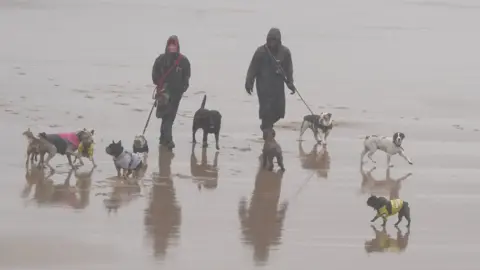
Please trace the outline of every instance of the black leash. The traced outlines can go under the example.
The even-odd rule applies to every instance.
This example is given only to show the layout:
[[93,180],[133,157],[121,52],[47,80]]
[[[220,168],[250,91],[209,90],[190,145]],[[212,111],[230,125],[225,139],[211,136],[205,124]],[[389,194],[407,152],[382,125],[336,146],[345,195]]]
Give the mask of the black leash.
[[[265,48],[269,55],[275,63],[278,69],[279,69],[283,76],[284,81],[288,84],[289,83],[288,79],[284,70],[273,54],[271,52],[267,45],[264,45]],[[301,100],[312,115],[314,115],[313,111],[311,109],[305,101],[298,90],[297,88],[295,91],[297,93]]]
[[146,130],[149,124],[150,119],[153,111],[156,106],[157,102],[157,100],[155,100],[153,104],[148,117],[144,128],[143,131],[142,135],[145,135]]

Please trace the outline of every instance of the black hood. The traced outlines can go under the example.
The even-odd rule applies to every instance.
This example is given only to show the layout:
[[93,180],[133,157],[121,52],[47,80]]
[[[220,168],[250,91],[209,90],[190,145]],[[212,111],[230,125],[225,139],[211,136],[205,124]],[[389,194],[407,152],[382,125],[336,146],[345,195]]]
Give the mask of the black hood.
[[166,43],[165,48],[165,53],[168,53],[167,48],[168,50],[168,45],[172,43],[176,43],[178,47],[178,53],[180,53],[180,46],[178,38],[176,35],[173,35],[169,37]]
[[280,45],[282,44],[281,39],[281,34],[280,29],[276,28],[271,28],[268,33],[267,36],[267,40],[269,39],[273,39],[277,40]]

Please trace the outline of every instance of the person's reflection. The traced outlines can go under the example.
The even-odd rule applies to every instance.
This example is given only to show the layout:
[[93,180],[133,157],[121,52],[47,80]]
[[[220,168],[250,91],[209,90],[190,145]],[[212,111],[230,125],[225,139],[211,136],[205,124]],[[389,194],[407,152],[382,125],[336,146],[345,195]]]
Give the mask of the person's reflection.
[[372,195],[389,197],[391,199],[399,199],[399,193],[401,189],[401,185],[403,181],[412,175],[412,173],[409,173],[398,179],[393,179],[390,174],[390,168],[387,168],[386,173],[386,178],[383,180],[376,180],[372,174],[376,167],[374,167],[368,171],[365,171],[362,165],[360,169],[362,177],[361,190],[363,194],[367,193]]
[[[316,172],[318,176],[327,179],[328,177],[328,173],[330,169],[330,165],[331,159],[328,151],[326,145],[320,146],[322,145],[316,144],[314,145],[311,151],[308,154],[304,151],[301,140],[298,145],[299,152],[299,156],[301,163],[302,168],[308,170],[312,170]],[[320,147],[320,150],[317,149]]]
[[[51,178],[55,173],[52,171],[40,181],[37,182],[35,190],[34,199],[39,205],[61,205],[68,206],[75,209],[83,209],[87,207],[89,203],[91,180],[94,168],[93,168],[88,172],[79,172],[74,169],[70,169],[67,176],[62,184],[54,184],[54,182]],[[70,182],[74,172],[77,179],[75,184],[73,187]]]
[[243,237],[243,241],[247,244],[253,246],[254,256],[254,261],[259,264],[265,264],[268,260],[271,247],[281,244],[281,236],[284,222],[288,206],[288,202],[284,202],[278,207],[281,189],[282,179],[283,174],[280,172],[271,172],[260,168],[255,179],[255,187],[248,207],[246,198],[242,198],[239,203],[238,211]]
[[191,174],[194,182],[198,183],[198,189],[201,190],[202,186],[207,189],[216,189],[218,185],[218,161],[219,151],[216,151],[214,159],[213,164],[208,164],[207,152],[207,148],[202,148],[202,152],[201,163],[199,164],[197,158],[195,154],[195,147],[193,146],[192,148],[190,162]]
[[401,230],[397,227],[397,234],[396,238],[392,238],[387,232],[385,227],[382,228],[382,230],[378,230],[375,226],[371,225],[372,228],[375,234],[375,238],[371,240],[365,241],[364,247],[367,253],[380,252],[392,252],[399,253],[405,251],[408,245],[410,233],[409,228],[404,235]]
[[152,239],[154,252],[155,257],[162,259],[166,256],[167,251],[170,244],[179,239],[181,220],[181,208],[177,202],[173,180],[171,174],[171,165],[174,153],[163,147],[159,147],[159,176],[154,178],[154,183],[150,197],[150,203],[145,215],[145,223],[147,235]]

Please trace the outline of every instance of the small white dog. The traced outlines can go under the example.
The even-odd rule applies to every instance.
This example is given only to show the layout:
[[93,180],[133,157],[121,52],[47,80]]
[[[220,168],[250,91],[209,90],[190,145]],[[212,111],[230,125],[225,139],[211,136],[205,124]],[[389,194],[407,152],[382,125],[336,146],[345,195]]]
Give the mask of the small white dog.
[[[322,143],[326,145],[326,141],[329,134],[333,127],[332,114],[323,112],[319,115],[305,115],[300,130],[300,135],[299,140],[301,141],[304,133],[307,129],[311,129],[313,133],[315,140],[320,144]],[[319,133],[322,136],[319,139]]]
[[373,154],[378,150],[384,151],[387,155],[387,163],[388,167],[394,167],[391,163],[391,156],[398,154],[402,157],[411,165],[414,163],[406,156],[402,147],[402,143],[405,138],[404,133],[400,132],[393,133],[393,137],[382,137],[375,135],[370,135],[365,137],[364,144],[364,149],[361,155],[361,163],[363,163],[364,156],[368,153],[368,157],[373,163],[377,163],[372,158]]
[[142,156],[142,160],[144,165],[147,165],[149,149],[147,141],[144,135],[136,135],[134,140],[133,143],[133,153],[139,154]]

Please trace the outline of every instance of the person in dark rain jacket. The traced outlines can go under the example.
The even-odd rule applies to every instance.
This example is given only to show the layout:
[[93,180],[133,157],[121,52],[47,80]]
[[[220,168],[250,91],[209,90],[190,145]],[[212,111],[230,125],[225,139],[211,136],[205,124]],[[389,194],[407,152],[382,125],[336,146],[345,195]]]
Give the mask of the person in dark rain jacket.
[[285,83],[291,91],[291,95],[295,93],[296,89],[294,85],[293,74],[293,68],[291,52],[287,47],[282,44],[281,37],[281,31],[277,28],[271,28],[267,36],[266,44],[258,47],[254,54],[247,72],[245,87],[248,94],[252,95],[255,79],[256,81],[256,86],[259,103],[259,117],[261,120],[261,130],[268,128],[272,128],[277,121],[285,117]]
[[157,99],[157,103],[156,114],[157,118],[162,118],[162,122],[160,132],[160,145],[165,146],[171,150],[176,146],[173,141],[172,128],[183,93],[189,88],[189,81],[191,74],[190,63],[187,57],[181,54],[179,41],[177,36],[173,35],[168,38],[164,54],[157,57],[154,63],[152,71],[152,78],[153,82],[157,87],[155,98]]

